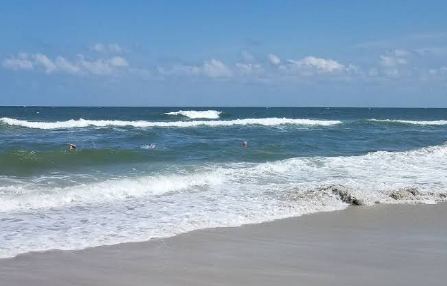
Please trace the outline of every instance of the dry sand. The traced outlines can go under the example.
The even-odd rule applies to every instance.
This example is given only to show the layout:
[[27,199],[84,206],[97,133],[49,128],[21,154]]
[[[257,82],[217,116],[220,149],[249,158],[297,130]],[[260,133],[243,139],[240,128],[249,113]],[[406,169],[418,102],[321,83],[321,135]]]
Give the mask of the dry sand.
[[225,228],[196,231],[170,238],[141,243],[130,243],[113,246],[93,248],[80,251],[57,251],[27,254],[11,259],[0,260],[0,286],[42,285],[51,286],[76,285],[285,285],[447,285],[447,204],[433,205],[380,205],[372,207],[352,207],[343,211],[317,214],[236,228]]

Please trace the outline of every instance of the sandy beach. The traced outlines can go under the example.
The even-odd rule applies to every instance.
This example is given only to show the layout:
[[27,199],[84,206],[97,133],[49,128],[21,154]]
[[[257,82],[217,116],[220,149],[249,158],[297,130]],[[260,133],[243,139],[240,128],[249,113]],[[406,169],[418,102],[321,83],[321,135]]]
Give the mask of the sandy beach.
[[266,0],[186,1],[47,1],[0,1],[0,230],[0,286],[383,286],[447,286],[447,1],[270,1]]
[[234,228],[221,228],[196,231],[170,238],[140,243],[130,243],[104,247],[92,248],[80,251],[54,251],[21,255],[11,259],[0,260],[0,286],[16,285],[212,285],[429,285],[445,285],[445,270],[447,266],[447,205],[443,203],[436,205],[380,205],[372,207],[352,207],[347,210],[317,214],[265,223]]

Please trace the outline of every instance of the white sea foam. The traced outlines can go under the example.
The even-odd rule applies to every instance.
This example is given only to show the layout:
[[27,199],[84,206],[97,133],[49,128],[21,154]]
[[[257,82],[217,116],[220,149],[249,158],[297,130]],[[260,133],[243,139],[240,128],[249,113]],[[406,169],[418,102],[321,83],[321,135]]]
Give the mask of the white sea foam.
[[78,186],[49,188],[40,186],[37,187],[29,186],[24,187],[12,185],[0,187],[0,194],[7,194],[0,197],[0,212],[5,212],[29,210],[59,208],[70,206],[85,206],[123,200],[145,196],[157,196],[172,192],[180,192],[200,188],[204,186],[210,187],[220,183],[221,179],[218,174],[200,173],[184,176],[180,175],[160,176],[153,176],[133,178],[129,178],[118,180],[108,180],[103,182],[77,185]]
[[220,115],[223,112],[214,110],[199,111],[191,110],[187,111],[179,110],[180,111],[164,113],[167,115],[179,115],[187,117],[193,119],[197,119],[201,118],[208,119],[218,119]]
[[386,119],[382,120],[374,119],[370,119],[368,120],[372,122],[387,123],[403,124],[416,125],[432,125],[436,126],[441,125],[447,125],[447,120],[442,120],[424,121],[404,120],[396,120]]
[[152,143],[153,144],[145,145],[140,146],[141,150],[142,149],[150,150],[155,149],[156,145]]
[[349,203],[373,204],[377,203],[433,203],[446,200],[447,184],[447,163],[447,144],[404,152],[373,152],[362,156],[297,158],[265,163],[233,163],[196,166],[156,175],[93,182],[65,187],[46,186],[41,184],[5,181],[0,189],[0,220],[2,228],[0,235],[0,257],[11,257],[24,252],[54,249],[73,249],[135,241],[142,241],[157,237],[166,237],[193,230],[212,227],[238,226],[249,223],[255,223],[316,212],[344,209]]
[[231,126],[239,125],[241,126],[250,125],[269,126],[288,125],[315,126],[329,126],[338,124],[342,121],[334,120],[323,120],[301,119],[279,118],[260,118],[240,119],[224,121],[225,120],[203,121],[180,121],[162,122],[140,121],[101,120],[87,120],[83,119],[52,122],[41,122],[20,120],[11,118],[1,118],[0,122],[12,126],[20,126],[29,128],[44,129],[66,129],[92,127],[134,127],[138,128],[159,127],[174,127],[181,128],[205,126],[208,127]]

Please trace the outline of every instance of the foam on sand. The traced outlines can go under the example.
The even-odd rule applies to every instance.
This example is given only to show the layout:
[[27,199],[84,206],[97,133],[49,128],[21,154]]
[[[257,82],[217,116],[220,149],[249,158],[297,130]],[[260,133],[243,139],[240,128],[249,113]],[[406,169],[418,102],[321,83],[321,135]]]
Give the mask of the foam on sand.
[[0,260],[0,279],[3,285],[70,286],[76,281],[94,281],[101,285],[115,286],[128,285],[147,285],[148,280],[154,285],[185,285],[206,286],[219,284],[253,286],[270,286],[280,280],[282,285],[358,285],[360,280],[365,286],[386,285],[422,285],[445,286],[445,266],[447,262],[447,205],[442,204],[434,206],[421,205],[379,206],[372,208],[353,208],[333,214],[320,214],[294,219],[280,220],[260,225],[250,225],[243,228],[212,229],[151,242],[122,244],[109,247],[101,247],[68,253],[57,251],[24,255],[16,259]]

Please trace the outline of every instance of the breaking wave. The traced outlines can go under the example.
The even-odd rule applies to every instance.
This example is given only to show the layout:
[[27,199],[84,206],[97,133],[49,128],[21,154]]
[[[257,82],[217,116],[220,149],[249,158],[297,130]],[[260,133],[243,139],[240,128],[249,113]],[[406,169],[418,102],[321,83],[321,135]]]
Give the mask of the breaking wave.
[[204,126],[208,127],[257,125],[262,126],[294,125],[307,126],[330,126],[342,123],[341,121],[335,120],[323,120],[301,119],[279,118],[256,118],[229,120],[199,121],[176,121],[166,122],[136,121],[104,120],[86,120],[84,119],[52,122],[27,121],[10,118],[1,118],[0,123],[1,123],[11,126],[19,126],[28,128],[43,129],[68,129],[75,128],[98,127],[133,127],[137,128],[160,127],[170,127],[183,128]]
[[447,166],[444,161],[447,156],[447,144],[403,152],[374,152],[360,156],[295,158],[265,163],[232,163],[204,165],[175,172],[170,171],[138,177],[115,178],[99,182],[86,182],[82,184],[60,187],[19,180],[0,185],[0,214],[2,218],[2,232],[9,237],[0,235],[0,257],[11,257],[24,252],[54,249],[70,250],[96,246],[148,240],[152,238],[167,237],[198,229],[217,227],[239,226],[250,223],[257,223],[318,212],[344,209],[349,205],[369,205],[379,203],[393,204],[402,203],[434,203],[447,200]]
[[[402,190],[418,190],[410,193],[415,196],[447,193],[447,166],[444,161],[447,156],[447,144],[438,146],[428,147],[410,151],[400,152],[377,151],[360,156],[332,157],[305,157],[262,163],[233,163],[205,166],[193,172],[174,174],[117,179],[91,184],[50,189],[46,186],[31,188],[20,186],[0,186],[0,211],[40,208],[44,206],[53,207],[67,204],[87,204],[130,197],[150,196],[185,190],[196,192],[198,187],[203,191],[214,191],[215,186],[220,190],[228,188],[235,189],[245,189],[249,187],[256,191],[260,191],[259,195],[264,195],[262,191],[275,191],[275,195],[291,189],[303,191],[320,190],[322,186],[340,186],[353,192],[366,204],[371,204],[377,201],[385,203],[404,198]],[[348,197],[338,192],[339,197]],[[9,188],[17,190],[9,192]],[[7,194],[13,194],[12,198]]]
[[447,120],[443,120],[423,121],[403,120],[396,120],[386,119],[382,120],[374,119],[370,119],[367,121],[373,122],[389,124],[398,124],[417,125],[426,125],[431,126],[429,125],[436,126],[447,125]]
[[197,119],[201,118],[206,119],[218,119],[221,113],[223,112],[214,110],[199,111],[191,110],[187,111],[179,110],[180,111],[164,113],[167,115],[172,115],[176,116],[178,115],[190,118],[191,119]]

